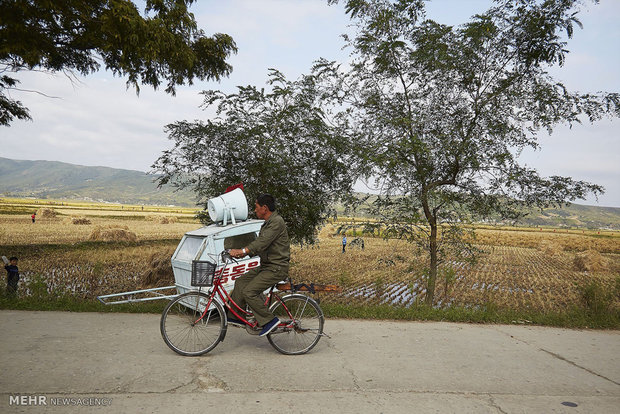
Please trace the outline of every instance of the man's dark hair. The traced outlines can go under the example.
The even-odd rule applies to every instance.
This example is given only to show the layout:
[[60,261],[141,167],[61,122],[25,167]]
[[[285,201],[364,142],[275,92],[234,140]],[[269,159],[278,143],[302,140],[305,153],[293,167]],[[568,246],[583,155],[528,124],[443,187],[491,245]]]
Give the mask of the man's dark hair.
[[9,258],[9,261],[16,260],[18,260],[18,257],[14,256],[13,256]]
[[275,200],[273,196],[269,194],[262,194],[257,197],[256,201],[260,206],[264,206],[266,205],[271,212],[275,211],[276,209],[275,204]]

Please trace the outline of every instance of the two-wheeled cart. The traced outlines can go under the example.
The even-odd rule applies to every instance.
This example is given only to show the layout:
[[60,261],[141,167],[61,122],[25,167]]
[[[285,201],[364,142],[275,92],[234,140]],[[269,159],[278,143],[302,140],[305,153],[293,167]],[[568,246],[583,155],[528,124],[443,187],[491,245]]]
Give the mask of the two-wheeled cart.
[[[98,300],[106,305],[110,305],[166,299],[171,299],[179,295],[199,288],[191,286],[192,263],[204,261],[218,262],[218,256],[221,251],[239,246],[243,247],[256,237],[264,220],[247,220],[242,222],[231,223],[226,225],[214,224],[188,232],[184,235],[171,258],[171,262],[175,281],[174,285],[111,294],[98,296]],[[240,260],[233,266],[226,269],[222,282],[226,290],[230,291],[234,286],[234,280],[251,269],[260,266],[260,257],[247,257]]]

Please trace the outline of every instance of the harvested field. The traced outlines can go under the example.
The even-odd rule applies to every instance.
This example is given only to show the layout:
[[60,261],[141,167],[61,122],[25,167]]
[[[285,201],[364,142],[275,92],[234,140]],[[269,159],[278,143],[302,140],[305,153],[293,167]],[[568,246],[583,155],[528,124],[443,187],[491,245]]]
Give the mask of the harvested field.
[[138,288],[142,289],[174,285],[174,276],[170,258],[174,252],[174,248],[166,248],[153,252],[149,258],[146,268],[142,274]]
[[567,230],[559,231],[527,229],[506,231],[490,229],[476,229],[476,236],[475,243],[482,245],[493,246],[507,246],[533,248],[538,248],[541,243],[545,242],[554,244],[556,249],[568,251],[574,251],[595,250],[601,253],[609,253],[620,252],[620,237],[618,237],[618,232],[602,232],[582,231],[582,234],[576,231],[570,232]]
[[588,250],[583,252],[577,253],[573,261],[574,269],[580,271],[594,272],[607,270],[608,264],[608,260],[601,255],[598,251],[594,250]]
[[48,208],[41,208],[36,211],[36,213],[37,217],[45,219],[46,218],[52,218],[56,217],[57,213],[55,210]]
[[56,245],[49,246],[41,245],[28,248],[21,246],[9,251],[20,258],[19,266],[21,278],[20,282],[24,287],[34,281],[43,282],[48,293],[57,294],[70,294],[78,297],[92,299],[99,295],[123,291],[134,290],[143,284],[151,268],[151,256],[172,254],[177,242],[146,241],[140,242],[80,244],[75,245],[71,248],[63,248]]
[[[169,212],[149,213],[151,219],[141,212],[109,211],[107,216],[100,215],[101,211],[81,208],[80,212],[97,213],[82,215],[90,224],[73,225],[67,215],[38,220],[34,225],[27,214],[0,214],[0,255],[19,256],[22,290],[36,281],[49,292],[93,299],[98,295],[149,287],[168,285],[172,281],[169,260],[183,233],[201,226],[186,214],[173,223],[167,217],[178,217]],[[492,229],[477,229],[477,244],[484,252],[474,266],[454,261],[443,266],[437,281],[436,299],[439,306],[461,305],[467,307],[476,307],[491,303],[501,308],[561,311],[582,302],[582,287],[594,281],[611,291],[620,275],[620,234],[611,232],[601,234],[591,231],[565,233],[536,229],[508,230]],[[424,299],[426,258],[405,242],[363,236],[365,243],[347,247],[346,253],[342,253],[341,236],[336,234],[336,225],[328,225],[321,231],[318,244],[308,247],[293,247],[291,274],[295,282],[335,284],[344,288],[341,293],[321,294],[321,300],[330,303],[359,304],[389,304],[397,306],[409,306]],[[103,237],[103,232],[118,231],[111,237]],[[121,237],[119,232],[135,235]],[[98,232],[98,236],[90,239],[91,234]],[[620,308],[619,298],[614,306]],[[70,212],[75,217],[77,208]]]
[[71,217],[70,220],[71,224],[80,225],[88,225],[93,223],[88,219],[89,218],[84,217]]
[[94,228],[89,237],[89,241],[103,241],[110,242],[125,241],[129,241],[133,242],[137,241],[137,237],[135,233],[130,231],[127,226],[98,226]]
[[121,228],[126,225],[131,232],[135,233],[139,240],[179,239],[185,232],[200,227],[199,222],[180,222],[163,225],[153,221],[148,221],[141,219],[132,220],[113,218],[104,218],[89,216],[84,217],[89,220],[91,224],[74,225],[59,217],[51,219],[39,219],[33,224],[28,216],[0,215],[0,246],[11,245],[46,244],[60,244],[87,241],[94,229],[98,226],[113,226]]
[[[594,280],[611,290],[620,274],[620,244],[618,238],[607,242],[606,246],[616,246],[613,253],[600,254],[607,266],[588,270],[575,268],[574,262],[580,253],[558,249],[556,238],[552,236],[544,245],[553,250],[553,255],[547,249],[502,245],[510,241],[522,243],[527,235],[510,235],[498,246],[480,245],[484,252],[474,266],[455,262],[443,267],[445,276],[453,273],[444,271],[449,267],[455,272],[446,285],[446,277],[439,276],[435,295],[440,305],[482,306],[490,302],[499,307],[516,309],[553,310],[563,310],[580,302],[580,288]],[[345,254],[341,254],[341,236],[334,236],[335,227],[329,227],[321,233],[320,248],[294,249],[294,264],[291,273],[294,278],[304,282],[333,283],[343,286],[343,293],[325,295],[321,300],[362,304],[391,304],[410,307],[416,300],[423,301],[425,281],[423,271],[427,264],[424,256],[413,255],[411,245],[401,241],[365,237],[365,249],[348,247]],[[540,243],[538,235],[535,240]]]

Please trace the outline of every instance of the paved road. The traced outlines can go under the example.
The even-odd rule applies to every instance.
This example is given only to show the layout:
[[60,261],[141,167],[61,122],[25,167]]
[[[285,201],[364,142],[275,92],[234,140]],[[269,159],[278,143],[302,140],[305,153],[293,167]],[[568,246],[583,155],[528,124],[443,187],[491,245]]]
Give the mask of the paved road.
[[159,315],[0,311],[0,412],[44,412],[245,413],[408,413],[417,412],[490,413],[620,413],[620,331],[584,331],[523,326],[440,323],[327,320],[326,331],[332,338],[323,338],[311,353],[301,356],[284,356],[276,352],[265,339],[248,335],[241,329],[231,328],[224,342],[206,356],[196,358],[180,357],[167,348],[159,334]]

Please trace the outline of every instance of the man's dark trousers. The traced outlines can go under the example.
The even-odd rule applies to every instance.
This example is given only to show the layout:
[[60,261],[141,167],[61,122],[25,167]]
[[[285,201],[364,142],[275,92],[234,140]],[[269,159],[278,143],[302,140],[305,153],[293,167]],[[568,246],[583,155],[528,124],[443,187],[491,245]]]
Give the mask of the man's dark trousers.
[[288,268],[283,269],[280,265],[266,265],[250,271],[235,280],[235,286],[231,296],[234,301],[241,309],[245,309],[246,304],[250,306],[259,325],[263,326],[269,322],[275,317],[264,303],[264,299],[261,294],[267,289],[279,282],[285,279],[288,275]]
[[15,296],[17,293],[18,286],[19,276],[12,273],[7,274],[7,294],[10,296]]

